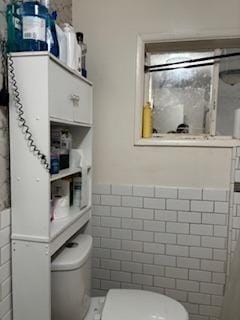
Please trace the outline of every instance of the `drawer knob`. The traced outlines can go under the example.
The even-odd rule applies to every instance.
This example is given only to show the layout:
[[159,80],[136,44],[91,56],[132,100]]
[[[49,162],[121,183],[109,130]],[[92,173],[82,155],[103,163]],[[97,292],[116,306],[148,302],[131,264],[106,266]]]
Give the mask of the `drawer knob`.
[[73,103],[74,105],[78,105],[80,100],[80,97],[78,95],[72,94],[70,97],[70,99]]

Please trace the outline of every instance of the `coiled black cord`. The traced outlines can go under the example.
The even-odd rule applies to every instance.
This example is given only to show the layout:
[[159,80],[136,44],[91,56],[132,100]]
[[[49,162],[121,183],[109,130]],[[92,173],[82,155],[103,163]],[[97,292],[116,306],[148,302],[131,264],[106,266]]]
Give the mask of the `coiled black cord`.
[[14,67],[14,63],[11,54],[9,54],[8,57],[8,69],[11,88],[13,95],[14,100],[17,113],[17,118],[19,125],[20,129],[21,127],[23,131],[23,133],[28,143],[29,148],[32,153],[38,158],[45,169],[49,172],[50,172],[50,166],[47,160],[47,156],[43,154],[37,146],[35,142],[31,131],[24,116],[24,108],[22,103],[21,102],[20,95],[17,83],[16,78]]

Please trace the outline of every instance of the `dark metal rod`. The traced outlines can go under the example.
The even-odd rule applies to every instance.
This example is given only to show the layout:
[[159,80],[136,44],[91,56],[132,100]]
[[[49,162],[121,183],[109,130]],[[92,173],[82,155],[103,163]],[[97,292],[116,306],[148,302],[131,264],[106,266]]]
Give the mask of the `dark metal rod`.
[[200,67],[209,66],[214,64],[214,62],[207,62],[209,63],[204,63],[195,65],[181,66],[169,68],[165,68],[157,69],[149,70],[148,72],[152,73],[153,72],[165,71],[169,71],[179,69],[187,69],[191,68]]
[[212,56],[199,58],[197,59],[193,59],[182,61],[177,62],[173,63],[168,63],[151,66],[146,66],[145,64],[145,72],[152,70],[150,69],[159,68],[164,68],[169,66],[182,64],[187,63],[191,63],[207,61],[209,60],[222,59],[230,57],[240,56],[240,52],[234,52],[236,53],[232,53],[219,55]]

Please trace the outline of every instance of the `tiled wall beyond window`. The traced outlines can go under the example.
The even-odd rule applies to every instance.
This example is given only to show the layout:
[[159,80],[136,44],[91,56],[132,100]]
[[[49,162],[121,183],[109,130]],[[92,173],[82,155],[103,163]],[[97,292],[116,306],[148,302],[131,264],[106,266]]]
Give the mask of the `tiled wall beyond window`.
[[11,275],[10,256],[11,252],[10,247],[10,210],[8,209],[0,212],[0,320],[11,320]]
[[133,288],[150,290],[165,294],[183,303],[191,315],[190,320],[208,320],[219,319],[225,283],[227,262],[228,228],[229,196],[228,190],[214,189],[173,188],[156,186],[120,185],[95,185],[93,199],[94,205],[92,222],[94,239],[93,272],[93,281],[94,295],[103,295],[110,288]]

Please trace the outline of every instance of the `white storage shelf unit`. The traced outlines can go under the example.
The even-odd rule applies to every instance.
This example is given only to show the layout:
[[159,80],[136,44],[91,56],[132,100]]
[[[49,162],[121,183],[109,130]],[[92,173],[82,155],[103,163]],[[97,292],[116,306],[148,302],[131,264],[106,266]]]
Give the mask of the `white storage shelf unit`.
[[87,80],[52,56],[45,52],[13,53],[14,68],[21,101],[24,107],[24,116],[30,128],[37,146],[50,162],[50,132],[51,126],[63,126],[69,129],[73,138],[73,148],[80,148],[88,168],[88,187],[89,199],[87,207],[81,210],[77,208],[71,208],[68,217],[50,222],[50,204],[51,182],[80,172],[81,168],[71,168],[60,171],[58,175],[50,175],[37,158],[30,150],[26,139],[18,123],[16,109],[12,92],[10,98],[10,141],[11,163],[11,193],[12,215],[12,247],[13,269],[13,308],[14,320],[51,320],[51,256],[73,235],[88,222],[91,216],[91,176],[92,154],[92,84]]

